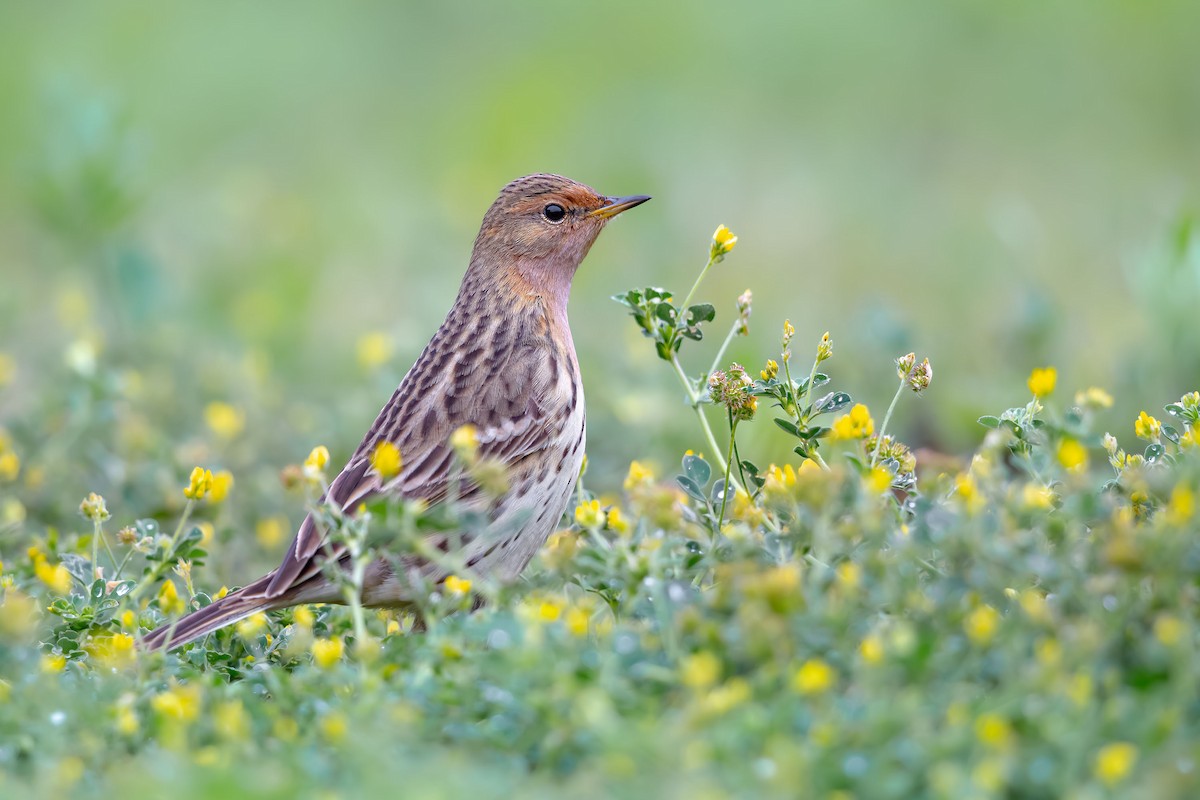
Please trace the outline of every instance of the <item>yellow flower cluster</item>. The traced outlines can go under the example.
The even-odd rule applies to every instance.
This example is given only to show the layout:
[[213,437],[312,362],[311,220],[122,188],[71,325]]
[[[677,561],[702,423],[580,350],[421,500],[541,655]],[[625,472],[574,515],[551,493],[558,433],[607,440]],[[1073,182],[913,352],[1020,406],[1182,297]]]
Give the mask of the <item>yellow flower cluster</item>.
[[980,605],[971,611],[964,620],[964,629],[969,639],[977,645],[985,645],[992,641],[999,626],[1000,614],[995,609],[988,605]]
[[837,678],[835,671],[829,664],[818,658],[806,660],[792,675],[792,689],[803,695],[815,695],[823,693],[833,687]]
[[649,466],[638,461],[634,460],[630,464],[628,472],[624,482],[624,490],[631,491],[637,487],[647,485],[653,483],[656,477],[654,472]]
[[365,334],[359,338],[356,344],[356,354],[359,365],[365,370],[374,370],[388,361],[392,353],[392,344],[388,335],[377,331]]
[[341,661],[344,653],[344,641],[340,638],[318,638],[313,643],[311,648],[314,664],[322,669],[328,669]]
[[472,586],[472,582],[468,579],[461,578],[455,575],[449,575],[444,582],[444,586],[447,592],[452,595],[462,596],[468,594],[471,590]]
[[35,575],[39,580],[57,594],[64,595],[70,591],[72,584],[72,578],[66,567],[62,564],[50,565],[40,550],[34,549],[30,552],[33,560]]
[[479,445],[478,429],[473,425],[465,424],[456,429],[451,435],[449,441],[450,446],[461,459],[468,462],[473,462],[477,456]]
[[873,435],[875,428],[868,407],[862,404],[855,404],[848,413],[835,420],[832,426],[832,438],[839,440],[865,439]]
[[1152,442],[1158,442],[1161,434],[1161,422],[1155,418],[1142,411],[1139,415],[1134,424],[1135,433],[1138,438]]
[[1088,461],[1087,448],[1078,441],[1074,439],[1067,438],[1062,440],[1057,447],[1057,458],[1061,466],[1069,472],[1081,472],[1086,470]]
[[1028,379],[1027,384],[1030,391],[1036,398],[1043,398],[1050,395],[1055,390],[1057,379],[1057,370],[1053,367],[1033,369]]
[[238,436],[244,429],[245,420],[243,412],[226,402],[211,402],[205,407],[204,416],[207,426],[219,437],[225,439],[232,439]]
[[712,243],[710,250],[710,258],[715,261],[719,261],[736,246],[738,239],[725,225],[720,225],[714,233]]
[[592,500],[581,503],[577,506],[574,514],[576,522],[583,528],[592,529],[598,529],[603,526],[606,520],[606,516],[602,510],[599,500]]
[[11,439],[6,429],[0,428],[0,481],[10,482],[16,480],[20,472],[21,463],[19,457],[12,449]]
[[183,489],[185,497],[192,500],[198,500],[202,499],[211,491],[213,483],[213,475],[211,471],[197,466],[193,470],[189,478],[189,485]]
[[399,474],[402,468],[402,459],[398,447],[393,443],[385,441],[380,441],[373,450],[370,457],[371,465],[383,480],[387,481]]
[[154,696],[151,700],[151,707],[160,718],[177,722],[188,723],[198,718],[202,701],[201,691],[199,686],[193,684],[181,685],[173,682],[167,690]]
[[1097,753],[1094,764],[1094,772],[1097,778],[1108,786],[1114,786],[1128,776],[1136,764],[1139,752],[1135,745],[1125,742],[1116,742],[1104,746]]

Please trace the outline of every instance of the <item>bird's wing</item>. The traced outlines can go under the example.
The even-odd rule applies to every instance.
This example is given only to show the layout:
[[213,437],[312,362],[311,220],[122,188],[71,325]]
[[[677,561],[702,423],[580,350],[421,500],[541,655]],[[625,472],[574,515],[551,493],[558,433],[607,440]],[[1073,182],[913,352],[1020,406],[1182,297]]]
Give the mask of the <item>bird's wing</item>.
[[[562,396],[560,370],[574,370],[573,357],[556,343],[544,324],[523,326],[507,349],[496,346],[442,355],[438,351],[452,349],[453,341],[435,338],[405,378],[341,473],[333,481],[323,499],[352,514],[365,501],[384,494],[441,503],[454,486],[456,499],[465,502],[480,501],[481,492],[449,445],[449,435],[465,423],[476,426],[480,456],[510,467],[553,443],[577,401],[577,381],[568,375],[569,394]],[[324,561],[344,556],[344,546],[328,541],[325,532],[309,514],[264,593],[270,598],[317,574]],[[399,448],[404,465],[398,475],[386,482],[370,465],[371,455],[380,442],[391,442]],[[495,355],[490,359],[481,354],[490,349]]]

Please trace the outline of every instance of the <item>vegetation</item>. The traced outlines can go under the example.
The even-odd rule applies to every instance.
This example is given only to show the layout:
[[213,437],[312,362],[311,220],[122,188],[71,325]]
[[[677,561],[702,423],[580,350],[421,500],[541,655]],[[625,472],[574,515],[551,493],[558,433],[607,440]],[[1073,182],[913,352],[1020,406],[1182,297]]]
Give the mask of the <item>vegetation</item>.
[[[182,398],[168,390],[170,373],[150,376],[78,339],[49,401],[0,432],[0,792],[13,796],[210,797],[233,791],[271,797],[407,794],[432,797],[589,796],[1043,797],[1192,796],[1197,792],[1200,544],[1195,535],[1200,484],[1200,393],[1192,392],[1112,436],[1093,424],[1114,399],[1099,387],[1063,392],[1051,367],[1030,374],[1028,403],[979,420],[982,442],[969,460],[914,453],[888,430],[906,394],[936,391],[931,364],[910,354],[896,358],[896,391],[882,419],[833,385],[834,339],[802,346],[790,321],[780,325],[779,348],[749,367],[723,361],[728,344],[749,329],[751,293],[738,297],[722,345],[705,351],[723,314],[699,297],[702,278],[733,251],[738,239],[722,226],[714,237],[700,279],[678,307],[671,291],[640,287],[617,296],[695,409],[698,446],[667,471],[632,462],[619,492],[584,479],[576,505],[517,586],[499,586],[451,561],[454,578],[424,590],[415,613],[385,613],[316,605],[259,615],[173,653],[146,655],[135,644],[145,631],[225,592],[216,579],[274,554],[303,509],[312,509],[365,560],[380,550],[420,546],[422,532],[475,523],[457,510],[391,501],[348,519],[314,504],[335,460],[316,441],[304,462],[278,468],[291,492],[282,518],[264,467],[238,448],[239,438],[286,389],[261,376],[248,393],[236,373],[222,389],[261,404]],[[737,439],[739,427],[769,418],[794,454],[786,463],[761,464]],[[107,496],[70,497],[66,477],[83,475],[117,488]],[[678,355],[688,352],[713,364],[704,374],[689,374]],[[0,391],[24,365],[0,358]],[[468,430],[455,439],[459,458],[476,459]],[[379,343],[361,344],[364,368],[378,363]],[[403,453],[380,452],[380,465],[403,470]],[[475,594],[489,602],[469,614]]]

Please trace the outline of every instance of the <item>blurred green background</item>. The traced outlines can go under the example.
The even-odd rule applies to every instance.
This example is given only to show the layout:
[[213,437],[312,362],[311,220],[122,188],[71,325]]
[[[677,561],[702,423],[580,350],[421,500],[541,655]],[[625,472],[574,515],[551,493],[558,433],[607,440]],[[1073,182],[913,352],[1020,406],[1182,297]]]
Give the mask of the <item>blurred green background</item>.
[[[36,439],[35,413],[66,427],[71,405],[57,395],[82,340],[96,344],[100,374],[117,374],[133,409],[107,451],[75,441],[84,468],[69,495],[137,483],[110,455],[135,464],[138,447],[170,449],[182,474],[200,459],[234,466],[243,487],[254,473],[267,492],[276,470],[321,441],[344,458],[450,306],[482,213],[507,180],[534,171],[563,172],[610,194],[649,193],[656,198],[605,233],[576,280],[570,311],[587,387],[593,484],[610,489],[633,456],[666,463],[701,440],[672,377],[609,296],[632,286],[660,285],[685,294],[720,222],[741,236],[738,249],[712,272],[700,295],[720,310],[711,339],[724,335],[739,291],[756,291],[751,333],[730,352],[756,370],[774,352],[784,317],[796,323],[802,364],[823,330],[834,336],[833,383],[882,414],[894,382],[891,359],[910,350],[931,358],[936,376],[927,397],[901,405],[896,424],[913,443],[963,453],[982,436],[975,417],[1025,402],[1029,369],[1056,364],[1061,398],[1094,383],[1117,395],[1109,427],[1128,438],[1136,411],[1157,408],[1200,382],[1200,248],[1191,227],[1200,192],[1200,6],[1193,2],[947,3],[784,2],[743,4],[609,0],[603,3],[342,4],[6,3],[0,13],[0,346],[17,370],[0,403],[0,422]],[[229,402],[246,416],[245,433],[223,442],[206,430],[200,410],[213,401]],[[746,456],[785,458],[765,420],[747,429]],[[359,339],[376,331],[391,345],[383,364],[366,368],[356,355]],[[696,372],[708,365],[716,340],[683,357]]]

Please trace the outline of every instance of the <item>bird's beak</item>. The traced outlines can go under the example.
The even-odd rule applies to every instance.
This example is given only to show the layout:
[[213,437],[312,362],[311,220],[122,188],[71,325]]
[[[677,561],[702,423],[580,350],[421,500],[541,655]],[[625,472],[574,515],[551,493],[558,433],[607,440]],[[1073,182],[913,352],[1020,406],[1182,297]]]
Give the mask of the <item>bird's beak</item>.
[[606,219],[611,218],[627,210],[637,206],[651,199],[651,196],[638,195],[614,198],[605,198],[607,203],[596,210],[589,212],[588,216],[600,217]]

